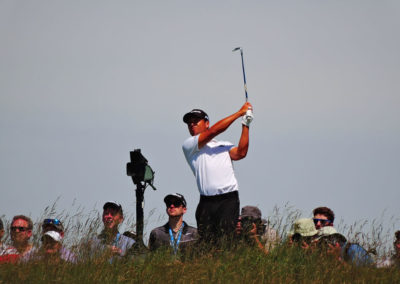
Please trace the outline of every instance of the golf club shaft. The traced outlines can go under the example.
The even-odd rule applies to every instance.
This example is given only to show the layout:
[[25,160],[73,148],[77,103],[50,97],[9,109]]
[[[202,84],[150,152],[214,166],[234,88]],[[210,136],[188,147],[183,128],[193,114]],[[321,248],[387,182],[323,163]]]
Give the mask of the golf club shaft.
[[248,97],[247,88],[246,78],[244,64],[243,53],[242,49],[240,49],[242,64],[242,68],[243,74],[244,84],[245,96],[246,102],[248,101]]

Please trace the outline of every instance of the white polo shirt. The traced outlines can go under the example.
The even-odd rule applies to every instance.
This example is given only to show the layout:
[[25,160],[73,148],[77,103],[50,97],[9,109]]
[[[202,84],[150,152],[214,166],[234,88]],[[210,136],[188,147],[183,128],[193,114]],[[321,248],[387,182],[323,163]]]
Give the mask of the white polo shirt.
[[232,143],[223,141],[212,140],[199,150],[198,147],[198,141],[199,135],[195,135],[185,140],[182,147],[185,157],[196,179],[198,189],[201,195],[210,196],[219,195],[239,190],[238,189],[238,184],[234,173],[232,161],[229,154],[230,149],[235,146]]

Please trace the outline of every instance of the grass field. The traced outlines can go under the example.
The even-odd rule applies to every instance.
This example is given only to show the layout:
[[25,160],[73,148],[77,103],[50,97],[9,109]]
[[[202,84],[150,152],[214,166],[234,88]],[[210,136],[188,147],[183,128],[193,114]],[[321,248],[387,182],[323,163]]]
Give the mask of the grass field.
[[[0,263],[0,283],[400,283],[400,269],[395,267],[378,269],[374,266],[364,267],[359,267],[348,264],[319,250],[305,251],[300,248],[288,246],[285,242],[285,234],[289,229],[294,220],[299,217],[299,213],[291,208],[284,208],[275,212],[269,219],[270,223],[282,237],[282,242],[273,250],[269,254],[265,254],[258,249],[246,246],[217,250],[211,248],[207,250],[196,250],[184,258],[172,256],[169,251],[159,251],[155,253],[137,255],[111,263],[106,259],[97,258],[93,259],[83,258],[76,264],[55,262],[50,260],[32,261],[14,264],[8,263]],[[82,245],[82,240],[87,239],[101,229],[102,225],[99,216],[91,215],[84,216],[80,213],[55,215],[53,206],[43,216],[53,216],[63,220],[67,228],[66,233],[69,237],[66,241],[66,245],[73,248],[78,255],[85,249]],[[358,222],[359,227],[349,226],[341,230],[347,237],[351,237],[352,241],[358,238],[364,247],[374,247],[383,255],[392,242],[392,234],[388,234],[379,226],[366,230],[366,223]],[[36,245],[40,245],[39,222],[35,226],[35,236],[34,241]]]
[[281,246],[268,255],[264,255],[260,251],[244,247],[231,250],[210,252],[185,259],[185,262],[174,258],[167,252],[163,252],[119,261],[111,264],[106,260],[99,260],[86,261],[76,264],[45,262],[47,261],[0,265],[0,283],[119,283],[123,282],[142,283],[277,283],[400,283],[400,272],[398,268],[355,267],[317,253],[305,253],[300,249]]

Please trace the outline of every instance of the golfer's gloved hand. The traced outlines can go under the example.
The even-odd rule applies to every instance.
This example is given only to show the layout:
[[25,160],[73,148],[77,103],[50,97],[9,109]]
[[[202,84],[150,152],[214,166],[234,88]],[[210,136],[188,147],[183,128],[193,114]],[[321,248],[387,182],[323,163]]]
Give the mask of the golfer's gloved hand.
[[242,116],[242,124],[248,127],[249,127],[249,126],[253,119],[254,118],[253,113],[251,109],[248,109],[246,112],[246,114]]

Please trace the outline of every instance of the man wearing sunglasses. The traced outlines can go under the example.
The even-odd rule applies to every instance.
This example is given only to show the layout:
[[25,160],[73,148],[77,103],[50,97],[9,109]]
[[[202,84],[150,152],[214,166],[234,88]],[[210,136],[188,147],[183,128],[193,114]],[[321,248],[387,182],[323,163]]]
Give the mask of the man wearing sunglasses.
[[333,211],[330,208],[326,207],[318,207],[313,210],[313,214],[314,216],[313,220],[315,225],[316,230],[320,230],[325,227],[331,227],[335,226],[333,224],[335,216]]
[[170,248],[174,254],[187,250],[189,246],[193,245],[198,238],[197,229],[189,225],[183,221],[183,216],[186,212],[186,201],[183,195],[176,193],[167,195],[164,199],[166,206],[166,212],[168,216],[168,221],[165,225],[156,228],[151,231],[149,242],[149,248],[152,252],[161,247]]
[[28,260],[34,254],[36,250],[30,240],[32,236],[33,222],[29,217],[22,215],[18,215],[13,217],[10,228],[11,246],[5,247],[1,253],[0,261],[5,262],[13,262],[19,260]]
[[[200,201],[196,211],[196,217],[197,225],[201,239],[208,243],[211,241],[219,243],[223,240],[231,240],[234,236],[236,222],[239,216],[240,205],[238,191],[238,184],[235,176],[232,161],[242,160],[247,154],[249,142],[249,126],[253,118],[252,109],[252,105],[247,101],[238,111],[231,115],[224,118],[210,127],[209,116],[202,110],[198,109],[194,109],[184,115],[183,120],[187,125],[191,137],[185,140],[182,147],[187,162],[196,178],[197,186],[200,193]],[[232,123],[239,118],[242,118],[242,130],[238,145],[236,146],[229,142],[218,141],[213,138],[222,133],[229,128]]]

